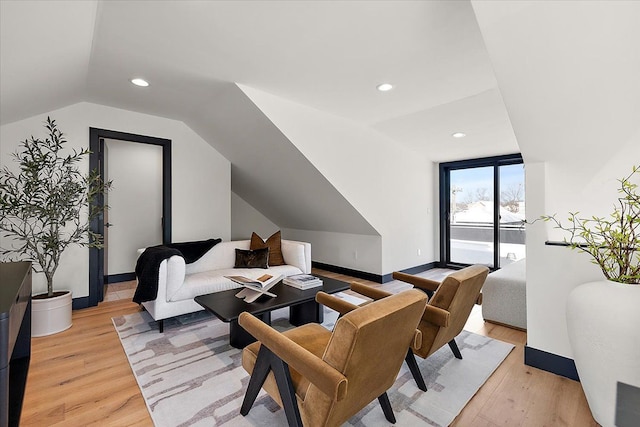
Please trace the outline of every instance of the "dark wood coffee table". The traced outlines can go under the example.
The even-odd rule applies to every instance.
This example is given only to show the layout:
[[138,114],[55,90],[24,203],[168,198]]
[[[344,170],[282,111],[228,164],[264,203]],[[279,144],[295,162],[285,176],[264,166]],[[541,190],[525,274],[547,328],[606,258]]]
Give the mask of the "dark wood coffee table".
[[259,318],[267,324],[271,324],[271,311],[282,308],[289,307],[289,319],[290,323],[297,326],[307,323],[314,322],[321,323],[323,319],[323,309],[315,300],[316,292],[323,291],[330,294],[349,289],[349,283],[325,277],[318,276],[323,282],[323,286],[306,290],[302,290],[286,285],[281,282],[269,289],[277,297],[262,296],[253,303],[247,303],[243,300],[235,296],[242,288],[223,291],[195,297],[195,301],[224,322],[230,323],[230,344],[237,348],[242,348],[257,340],[238,324],[238,317],[244,311],[248,312]]

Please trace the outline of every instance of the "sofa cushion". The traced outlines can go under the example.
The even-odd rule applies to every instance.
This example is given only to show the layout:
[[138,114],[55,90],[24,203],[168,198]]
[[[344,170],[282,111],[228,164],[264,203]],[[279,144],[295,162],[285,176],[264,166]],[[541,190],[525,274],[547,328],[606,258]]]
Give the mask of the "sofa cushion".
[[234,268],[268,268],[269,248],[266,248],[254,250],[244,250],[235,248],[235,255],[236,253]]
[[186,274],[192,274],[211,270],[215,270],[225,268],[233,268],[235,261],[235,250],[236,248],[248,250],[250,242],[248,239],[243,241],[233,241],[221,242],[212,248],[196,262],[186,265]]
[[[274,276],[281,275],[286,277],[297,274],[302,274],[302,270],[295,266],[286,264],[285,265],[269,267],[267,273]],[[259,271],[258,269],[253,271]],[[260,276],[256,276],[256,278],[258,277]]]
[[254,232],[252,234],[250,244],[250,249],[253,250],[269,248],[269,252],[268,265],[271,266],[284,265],[285,263],[282,253],[281,246],[281,231],[278,231],[264,241],[259,235]]
[[[222,276],[225,274],[239,274],[232,269],[227,270],[213,270],[187,275],[186,275],[182,284],[178,290],[170,296],[168,296],[168,301],[179,301],[187,299],[192,299],[196,296],[237,288],[241,286]],[[224,273],[229,271],[232,273]]]

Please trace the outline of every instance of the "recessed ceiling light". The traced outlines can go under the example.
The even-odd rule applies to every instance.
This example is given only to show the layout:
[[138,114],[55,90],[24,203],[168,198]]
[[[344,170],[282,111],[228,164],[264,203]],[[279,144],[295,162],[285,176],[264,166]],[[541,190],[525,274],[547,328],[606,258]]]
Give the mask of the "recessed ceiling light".
[[466,136],[466,134],[462,132],[456,132],[451,135],[455,138],[462,138]]
[[376,88],[380,91],[384,91],[383,92],[391,90],[393,87],[394,86],[388,83],[381,83],[383,84],[379,84]]
[[137,86],[144,87],[150,86],[149,85],[149,84],[146,80],[139,78],[133,78],[135,79],[131,79],[131,83],[132,83]]

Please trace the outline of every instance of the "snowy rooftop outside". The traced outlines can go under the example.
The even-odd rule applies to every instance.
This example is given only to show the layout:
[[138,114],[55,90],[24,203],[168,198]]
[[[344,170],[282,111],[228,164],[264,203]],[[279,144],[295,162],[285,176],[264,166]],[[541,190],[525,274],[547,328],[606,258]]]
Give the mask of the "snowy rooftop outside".
[[[494,219],[493,169],[482,167],[451,171],[450,216],[451,261],[466,264],[484,264],[493,267],[494,235],[493,227]],[[525,257],[525,211],[524,171],[521,164],[500,166],[500,181],[499,206],[500,242],[500,267]]]
[[[468,224],[493,224],[494,213],[493,202],[489,201],[477,201],[463,206],[462,208],[458,205],[454,211],[452,208],[452,223],[459,224],[467,223]],[[525,219],[525,215],[524,202],[518,202],[517,208],[509,208],[504,206],[500,206],[499,214],[501,224],[514,224],[521,225]]]

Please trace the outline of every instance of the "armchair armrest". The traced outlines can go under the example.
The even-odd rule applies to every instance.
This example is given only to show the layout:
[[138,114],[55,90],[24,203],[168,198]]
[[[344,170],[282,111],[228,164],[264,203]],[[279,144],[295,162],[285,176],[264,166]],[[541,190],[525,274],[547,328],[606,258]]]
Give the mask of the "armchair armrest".
[[392,295],[392,293],[360,283],[356,282],[351,282],[350,289],[358,293],[370,298],[374,300],[378,300]]
[[281,359],[320,389],[324,394],[339,402],[346,396],[348,379],[334,368],[304,348],[247,312],[242,312],[238,319],[240,325]]
[[440,327],[445,327],[449,326],[450,312],[446,310],[433,306],[427,305],[424,313],[422,317],[422,320]]
[[359,307],[359,306],[351,303],[344,300],[328,294],[321,291],[316,294],[316,302],[326,306],[334,310],[343,315]]
[[392,277],[397,280],[403,281],[411,284],[419,288],[434,292],[440,285],[440,282],[425,278],[404,273],[398,272],[393,272]]

